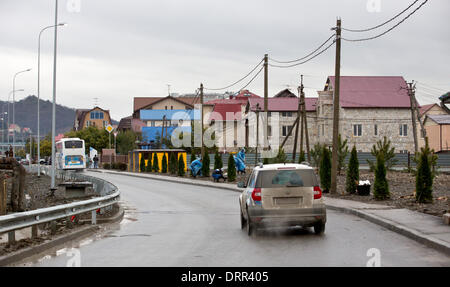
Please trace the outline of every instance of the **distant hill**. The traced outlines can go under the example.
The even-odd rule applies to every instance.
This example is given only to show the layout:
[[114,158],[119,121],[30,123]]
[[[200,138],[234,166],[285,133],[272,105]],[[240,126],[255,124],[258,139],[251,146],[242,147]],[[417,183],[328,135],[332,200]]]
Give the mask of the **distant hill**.
[[[15,122],[22,128],[26,127],[31,128],[33,134],[37,133],[37,96],[29,96],[15,103]],[[56,104],[56,134],[63,133],[72,130],[75,117],[75,109],[67,107],[62,105]],[[52,101],[45,101],[41,99],[40,102],[40,133],[42,137],[51,132],[52,116]],[[2,111],[8,111],[8,103],[0,100],[0,106]],[[9,104],[10,120],[10,124],[12,124],[12,103]],[[117,122],[113,120],[113,124],[117,124]]]

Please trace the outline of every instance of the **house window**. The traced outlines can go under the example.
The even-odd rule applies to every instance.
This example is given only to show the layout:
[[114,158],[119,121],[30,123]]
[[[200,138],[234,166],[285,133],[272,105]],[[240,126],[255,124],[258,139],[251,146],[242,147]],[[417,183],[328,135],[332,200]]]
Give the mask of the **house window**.
[[283,126],[282,129],[282,136],[287,136],[289,132],[292,128],[292,126]]
[[171,110],[173,110],[173,106],[171,106]]
[[167,106],[165,106],[165,110],[167,110]]
[[88,119],[86,122],[86,127],[88,127],[92,124],[91,123]]
[[282,112],[282,117],[292,117],[292,112]]
[[401,136],[405,136],[406,138],[407,134],[407,124],[400,124],[399,127],[399,135]]
[[378,127],[376,123],[374,126],[374,134],[375,136],[378,135]]
[[151,127],[155,127],[155,121],[151,121],[150,124]]
[[90,119],[103,119],[104,117],[104,113],[101,111],[92,111],[90,114]]
[[108,125],[108,121],[103,121],[103,127],[106,127]]
[[353,136],[359,137],[362,136],[362,125],[360,124],[356,124],[354,125],[353,126]]

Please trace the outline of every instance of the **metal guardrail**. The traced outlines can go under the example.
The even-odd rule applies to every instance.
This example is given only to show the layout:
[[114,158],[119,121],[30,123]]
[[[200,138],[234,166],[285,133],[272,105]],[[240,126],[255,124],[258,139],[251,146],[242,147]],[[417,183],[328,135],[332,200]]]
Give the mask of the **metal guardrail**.
[[[71,179],[88,181],[92,182],[94,190],[100,197],[82,201],[29,211],[0,216],[0,234],[34,226],[40,224],[50,222],[61,219],[66,219],[72,216],[90,212],[92,212],[92,224],[96,224],[96,209],[103,208],[110,206],[119,201],[120,193],[117,187],[111,183],[104,180],[74,172],[69,174],[57,171],[56,177],[63,178],[68,175]],[[41,167],[43,173],[48,174],[50,168],[46,167]],[[28,171],[33,172],[37,169],[35,166],[27,167]]]

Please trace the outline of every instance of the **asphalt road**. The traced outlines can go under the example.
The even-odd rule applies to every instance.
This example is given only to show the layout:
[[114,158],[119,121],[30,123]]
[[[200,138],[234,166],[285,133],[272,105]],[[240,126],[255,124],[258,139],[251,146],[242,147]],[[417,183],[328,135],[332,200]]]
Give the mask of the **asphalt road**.
[[62,249],[50,253],[46,256],[33,259],[24,265],[43,266],[65,266],[73,256],[66,253],[74,245],[79,251],[80,266],[277,266],[366,266],[367,261],[374,257],[366,255],[369,249],[376,248],[380,251],[380,266],[450,266],[450,257],[379,226],[354,216],[329,210],[325,235],[316,236],[311,229],[296,228],[287,230],[273,229],[259,232],[252,238],[240,229],[238,198],[238,192],[118,175],[93,173],[92,175],[102,177],[117,185],[121,191],[121,201],[126,210],[125,219],[119,224],[112,225],[108,230]]

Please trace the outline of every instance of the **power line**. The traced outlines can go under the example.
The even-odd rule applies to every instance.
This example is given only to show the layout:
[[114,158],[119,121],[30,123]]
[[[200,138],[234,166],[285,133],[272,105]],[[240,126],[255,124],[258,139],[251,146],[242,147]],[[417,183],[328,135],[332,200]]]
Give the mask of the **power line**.
[[256,78],[261,72],[264,68],[264,66],[261,67],[261,68],[253,77],[249,82],[235,93],[235,95],[239,93],[240,91],[244,89],[249,85],[250,85],[251,81],[252,83],[254,79],[255,80]]
[[380,37],[386,34],[391,31],[402,23],[418,10],[425,4],[429,1],[427,0],[424,1],[424,2],[409,14],[399,22],[398,23],[382,33],[378,34],[378,35],[366,38],[356,39],[351,39],[343,38],[341,39],[347,41],[352,42],[356,42],[372,40]]
[[402,11],[390,19],[380,24],[370,28],[364,29],[352,29],[340,28],[343,30],[351,32],[365,32],[373,30],[383,26],[389,23],[397,18],[401,15],[408,10],[420,0],[417,0],[415,1]]
[[272,58],[268,58],[272,61],[278,63],[284,63],[284,64],[297,62],[305,59],[312,55],[325,45],[325,44],[336,35],[332,34],[330,37],[317,48],[313,51],[307,55],[301,58],[294,60],[288,61],[284,61],[276,60]]
[[315,55],[308,59],[304,61],[290,65],[283,66],[281,65],[276,65],[270,64],[268,65],[272,67],[283,68],[288,68],[296,66],[307,63],[308,62],[320,55],[330,48],[334,43],[335,45],[336,40],[333,40],[333,42],[325,48]]
[[250,72],[243,77],[238,80],[235,82],[225,87],[219,88],[204,88],[204,90],[224,90],[229,88],[239,83],[245,79],[255,71],[264,60],[263,58]]
[[438,91],[447,92],[446,90],[434,87],[430,85],[426,84],[425,84],[421,82],[416,81],[416,83],[422,86],[430,88]]

